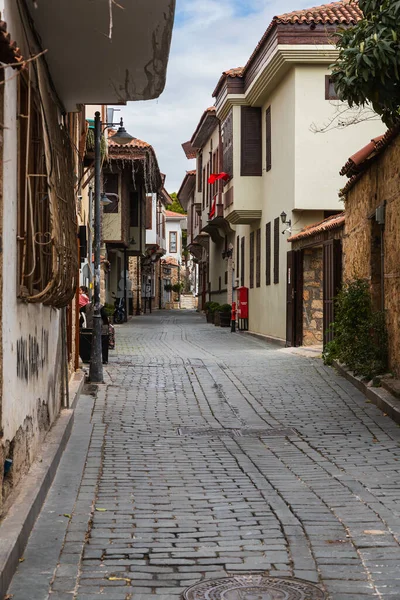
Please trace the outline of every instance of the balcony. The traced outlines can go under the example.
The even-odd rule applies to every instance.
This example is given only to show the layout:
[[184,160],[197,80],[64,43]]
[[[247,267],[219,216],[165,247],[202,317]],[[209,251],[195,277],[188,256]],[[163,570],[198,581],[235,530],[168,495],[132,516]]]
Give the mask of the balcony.
[[[231,227],[229,222],[224,218],[224,206],[221,201],[216,203],[214,212],[211,211],[208,216],[209,216],[209,220],[205,227],[203,227],[202,231],[209,234],[211,238],[214,243],[218,243],[223,241],[226,235],[227,235],[233,231]],[[218,200],[221,200],[221,194],[218,195]]]
[[[174,0],[148,0],[140,3],[135,0],[125,0],[121,6],[116,2],[92,2],[88,0],[25,0],[43,49],[47,49],[46,58],[57,92],[67,111],[77,111],[77,104],[124,104],[128,101],[157,98],[164,89],[174,15]],[[1,16],[11,22],[17,17],[17,1]]]
[[[262,210],[258,208],[255,200],[257,197],[257,191],[250,188],[247,190],[243,190],[241,194],[236,194],[236,200],[234,196],[234,188],[232,185],[223,195],[224,215],[226,220],[233,225],[242,224],[250,224],[261,219],[262,215]],[[238,182],[243,185],[243,181]],[[246,198],[245,202],[242,198]]]

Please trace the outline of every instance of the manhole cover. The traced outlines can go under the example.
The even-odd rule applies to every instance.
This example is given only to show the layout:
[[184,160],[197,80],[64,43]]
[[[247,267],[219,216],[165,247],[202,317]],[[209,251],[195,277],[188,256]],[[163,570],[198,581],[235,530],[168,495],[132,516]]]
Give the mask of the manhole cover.
[[184,600],[326,600],[327,597],[324,592],[314,585],[305,581],[294,578],[279,578],[267,577],[260,575],[242,575],[231,577],[205,581],[195,585],[186,590],[183,595]]
[[229,428],[223,429],[199,427],[182,427],[178,429],[178,434],[182,436],[205,436],[228,437],[287,437],[297,435],[295,430],[291,428],[279,429],[269,428],[271,429],[251,428]]

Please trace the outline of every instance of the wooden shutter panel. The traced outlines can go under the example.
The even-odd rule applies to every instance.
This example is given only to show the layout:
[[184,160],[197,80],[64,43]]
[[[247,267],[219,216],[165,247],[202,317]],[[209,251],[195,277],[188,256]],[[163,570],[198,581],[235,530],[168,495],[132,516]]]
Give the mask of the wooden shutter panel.
[[256,232],[256,287],[260,287],[261,283],[261,229],[259,228]]
[[241,284],[242,288],[244,286],[245,278],[245,239],[243,236],[241,239]]
[[271,106],[266,111],[266,171],[270,171],[272,167],[272,142],[271,119]]
[[232,179],[233,175],[233,114],[231,110],[228,116],[224,122],[222,126],[223,150],[223,171],[227,173]]
[[199,153],[197,159],[197,168],[196,172],[197,176],[197,190],[198,192],[202,192],[202,179],[203,161],[203,157],[202,153]]
[[266,277],[266,285],[271,285],[271,222],[266,224],[265,235],[266,248],[265,252],[266,252],[265,256],[266,262],[266,269],[265,273]]
[[279,282],[279,232],[280,234],[279,227],[279,218],[275,218],[277,219],[274,219],[274,284],[280,283]]
[[146,199],[146,229],[152,229],[152,203],[153,199],[152,196],[147,196]]
[[253,230],[250,234],[250,278],[249,276],[250,282],[250,288],[254,288],[254,232]]
[[261,108],[257,107],[241,106],[241,176],[262,176],[262,149],[261,116]]
[[241,237],[237,236],[236,241],[236,264],[235,266],[236,278],[239,278],[239,274],[240,256],[240,238]]

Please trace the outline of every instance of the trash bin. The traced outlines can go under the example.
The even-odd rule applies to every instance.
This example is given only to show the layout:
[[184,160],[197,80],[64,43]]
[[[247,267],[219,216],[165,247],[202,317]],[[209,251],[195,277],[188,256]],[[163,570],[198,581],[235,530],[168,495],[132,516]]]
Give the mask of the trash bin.
[[[93,329],[80,329],[80,338],[79,353],[81,358],[84,363],[90,363],[91,351]],[[108,363],[108,356],[109,338],[108,334],[102,334],[102,363]]]

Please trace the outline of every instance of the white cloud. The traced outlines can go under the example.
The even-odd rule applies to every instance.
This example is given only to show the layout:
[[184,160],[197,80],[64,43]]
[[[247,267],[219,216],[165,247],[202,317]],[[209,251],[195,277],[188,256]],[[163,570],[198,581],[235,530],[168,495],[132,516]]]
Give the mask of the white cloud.
[[165,91],[159,99],[145,102],[130,103],[121,110],[127,130],[133,135],[152,144],[157,154],[161,171],[167,175],[166,186],[169,192],[177,191],[187,170],[193,168],[194,162],[186,159],[180,144],[190,139],[204,110],[214,103],[212,93],[222,72],[227,69],[244,65],[268,26],[274,15],[309,6],[310,2],[301,0],[177,0],[177,10]]

